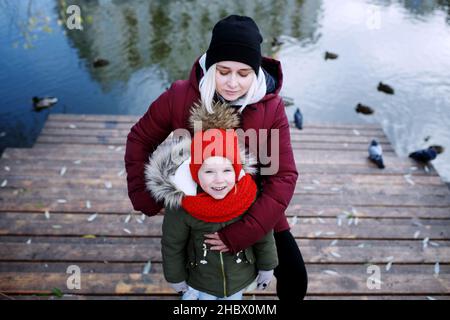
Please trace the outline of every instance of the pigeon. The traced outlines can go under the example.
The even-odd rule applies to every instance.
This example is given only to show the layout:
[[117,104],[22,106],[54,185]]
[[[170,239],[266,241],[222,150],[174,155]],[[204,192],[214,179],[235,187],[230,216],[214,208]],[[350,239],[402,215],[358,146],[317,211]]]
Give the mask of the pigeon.
[[383,162],[382,153],[382,148],[380,144],[375,140],[372,140],[370,145],[369,146],[368,150],[369,154],[369,159],[377,165],[379,169],[384,169],[385,167]]
[[103,67],[109,65],[110,62],[108,60],[100,58],[96,58],[98,59],[95,59],[93,63],[93,67],[96,68]]
[[34,96],[32,99],[33,103],[33,106],[35,110],[39,110],[50,107],[58,102],[58,99],[54,97],[44,97],[42,98]]
[[381,82],[379,82],[378,87],[378,91],[381,91],[387,94],[394,94],[394,89],[390,86],[386,84],[384,84]]
[[444,150],[445,150],[443,146],[437,145],[432,145],[429,147],[434,148],[438,155],[444,152]]
[[357,113],[360,113],[368,115],[374,113],[374,111],[371,107],[364,105],[360,103],[359,102],[355,109]]
[[326,60],[330,59],[333,60],[338,58],[338,54],[337,54],[330,52],[326,51],[325,54],[324,59]]
[[303,128],[303,116],[299,108],[297,108],[294,114],[294,119],[295,125],[298,129],[302,130]]
[[431,146],[430,148],[418,150],[409,154],[409,157],[419,162],[426,163],[436,158],[438,153],[435,148]]

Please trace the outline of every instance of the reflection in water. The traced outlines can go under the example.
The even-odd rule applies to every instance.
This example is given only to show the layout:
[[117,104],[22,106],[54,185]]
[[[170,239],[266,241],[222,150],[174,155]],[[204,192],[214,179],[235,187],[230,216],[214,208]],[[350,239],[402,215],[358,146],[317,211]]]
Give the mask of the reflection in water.
[[[450,134],[446,124],[450,122],[450,60],[450,1],[436,0],[324,0],[244,1],[194,0],[190,1],[52,0],[26,0],[12,1],[0,0],[0,60],[0,95],[5,98],[0,113],[0,132],[6,132],[6,137],[0,137],[0,152],[7,146],[31,146],[43,124],[48,112],[115,114],[142,114],[151,102],[173,81],[186,78],[195,59],[207,49],[213,25],[221,18],[233,13],[253,16],[264,35],[263,53],[269,56],[273,55],[281,59],[285,72],[285,85],[283,93],[294,98],[304,112],[307,122],[376,122],[382,125],[395,147],[398,154],[404,156],[412,149],[423,146],[423,136],[431,135],[430,143],[442,144],[450,151]],[[71,3],[81,7],[84,31],[65,30],[66,10]],[[52,109],[39,114],[32,113],[30,99],[34,96],[55,95],[61,101]],[[368,30],[366,22],[368,9],[380,12],[381,26],[380,30]],[[450,155],[447,153],[434,162],[445,179],[450,180]],[[360,102],[376,108],[375,116],[363,118],[354,113],[354,107]],[[394,85],[397,93],[390,98],[380,94],[375,89],[379,80]],[[91,63],[97,58],[109,59],[110,64],[103,68],[94,68]],[[339,53],[339,59],[325,62],[322,55],[327,50]],[[271,46],[274,37],[285,43],[276,49]]]
[[[98,55],[114,62],[109,72],[90,69],[94,78],[104,85],[118,80],[126,82],[134,72],[142,68],[156,65],[167,74],[164,84],[168,85],[175,80],[186,78],[195,59],[206,51],[209,42],[211,29],[217,20],[232,13],[251,15],[257,22],[265,39],[263,50],[266,55],[272,55],[271,38],[285,35],[301,39],[309,38],[313,39],[318,26],[317,22],[321,1],[304,1],[300,0],[243,2],[239,1],[184,1],[105,1],[99,2],[84,0],[70,2],[80,6],[82,12],[91,17],[92,23],[84,25],[85,32],[67,32],[68,37],[79,51],[80,56],[90,64]],[[58,0],[61,21],[66,18],[65,9],[66,1]]]

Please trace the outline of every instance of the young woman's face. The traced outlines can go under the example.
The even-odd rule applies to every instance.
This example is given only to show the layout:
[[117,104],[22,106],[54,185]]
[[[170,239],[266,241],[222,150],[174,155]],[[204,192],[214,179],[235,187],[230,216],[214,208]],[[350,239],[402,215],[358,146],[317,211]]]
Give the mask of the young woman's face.
[[222,199],[227,195],[230,190],[232,190],[235,184],[235,174],[234,169],[230,160],[226,158],[213,156],[213,157],[206,158],[199,170],[198,175],[198,179],[200,183],[201,188],[207,193],[215,199]]
[[238,62],[232,61],[221,61],[216,64],[216,74],[215,78],[216,82],[216,89],[219,94],[224,98],[229,101],[233,101],[245,95],[248,91],[252,83],[254,77],[253,76],[254,72],[252,68],[246,64]]

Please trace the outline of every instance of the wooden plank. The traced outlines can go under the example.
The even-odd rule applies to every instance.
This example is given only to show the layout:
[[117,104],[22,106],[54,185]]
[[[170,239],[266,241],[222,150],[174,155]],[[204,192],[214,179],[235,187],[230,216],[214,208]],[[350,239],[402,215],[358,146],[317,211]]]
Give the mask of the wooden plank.
[[[57,151],[71,156],[71,159],[62,159],[58,160],[50,159],[41,160],[40,158],[34,159],[12,159],[0,158],[0,170],[6,166],[10,167],[10,172],[15,172],[14,170],[25,172],[32,170],[35,175],[39,175],[41,170],[48,170],[64,167],[73,168],[81,172],[84,171],[88,172],[119,170],[124,168],[124,162],[119,160],[113,162],[109,161],[106,166],[101,160],[111,154],[117,152],[124,156],[123,149],[119,151],[105,150],[101,150],[97,148],[87,151],[72,145],[71,148],[62,148]],[[297,167],[302,181],[307,177],[313,179],[317,176],[321,176],[325,179],[330,175],[343,175],[342,177],[348,178],[347,174],[356,175],[377,175],[379,176],[412,174],[414,176],[420,175],[429,176],[438,176],[436,170],[432,167],[428,167],[428,171],[425,171],[424,166],[411,166],[405,164],[397,167],[389,167],[382,170],[372,166],[352,166],[313,164],[302,164]],[[83,151],[93,156],[90,162],[74,162]],[[33,150],[46,150],[46,153],[56,152],[56,147],[46,147],[49,145],[34,145]],[[12,154],[9,150],[17,150],[8,148],[8,154]],[[342,178],[336,179],[342,183]],[[98,161],[95,166],[93,161]],[[444,184],[439,178],[440,184]]]
[[[44,127],[39,135],[48,136],[70,136],[75,137],[98,136],[126,138],[126,137],[130,131],[121,129],[92,129],[88,130],[76,127],[74,124],[73,127],[59,128]],[[295,135],[291,137],[291,143],[300,142],[333,143],[342,145],[344,143],[352,144],[353,143],[368,146],[373,137],[364,136],[346,135],[328,135],[306,134],[302,134],[300,135]],[[384,136],[377,136],[378,142],[384,146],[386,143],[386,148],[388,148],[389,140]]]
[[[20,213],[6,212],[1,214],[0,225],[0,235],[18,235],[22,236],[41,235],[81,236],[90,234],[98,236],[126,236],[161,237],[162,216],[156,216],[146,220],[142,223],[124,223],[126,214],[101,214],[92,222],[86,221],[91,214],[51,214],[50,219],[46,219],[43,213]],[[415,232],[420,231],[420,239],[426,238],[438,240],[450,239],[450,219],[434,219],[422,220],[418,222],[405,219],[382,219],[358,218],[357,225],[353,224],[349,225],[350,219],[342,218],[340,227],[337,218],[322,218],[320,219],[303,219],[292,226],[291,230],[294,235],[299,238],[346,239],[414,239]]]
[[[63,293],[128,294],[173,294],[162,276],[162,268],[160,264],[154,263],[149,274],[141,274],[143,265],[131,263],[107,264],[79,264],[81,271],[81,290],[67,290],[66,283],[68,275],[66,273],[67,263],[36,264],[28,263],[0,263],[0,291],[6,294],[29,293],[50,293],[53,288],[59,288]],[[368,276],[366,265],[313,265],[308,265],[308,293],[313,294],[344,294],[365,295],[378,294],[414,294],[419,295],[448,294],[450,287],[449,265],[442,265],[440,274],[437,278],[433,274],[433,265],[397,265],[388,272],[382,273],[380,290],[369,289],[366,284]],[[275,294],[276,279],[263,293],[268,294]],[[336,271],[337,275],[326,274],[327,270]],[[261,294],[261,291],[253,291],[249,294]],[[5,270],[15,270],[15,272],[7,271]],[[324,281],[328,284],[323,286]]]
[[[93,136],[62,136],[44,135],[45,134],[38,136],[37,143],[44,144],[78,144],[95,145],[99,144],[108,145],[113,145],[117,146],[126,144],[126,137],[119,137],[99,135]],[[339,143],[341,144],[333,143],[307,142],[292,142],[292,149],[311,150],[337,150],[341,151],[344,149],[347,151],[354,151],[367,150],[367,144],[363,143]],[[386,146],[384,153],[394,152],[394,149],[390,146]]]
[[[404,193],[400,194],[380,192],[365,193],[356,191],[354,192],[331,192],[323,193],[310,191],[295,194],[291,201],[292,205],[301,204],[331,204],[339,206],[345,205],[398,206],[410,206],[446,207],[450,208],[450,196],[448,192],[437,194]],[[68,201],[94,198],[106,202],[113,198],[117,200],[122,199],[126,199],[127,195],[126,189],[117,189],[117,184],[124,184],[116,180],[115,184],[111,181],[108,182],[115,188],[106,188],[104,183],[100,181],[96,184],[97,188],[85,188],[81,189],[65,188],[60,188],[57,186],[50,186],[44,189],[34,188],[20,188],[20,189],[8,187],[0,188],[0,199],[7,200],[14,200],[18,202],[31,202],[39,200],[48,200],[55,201],[58,199],[64,199]]]
[[[6,189],[11,189],[13,193],[18,189],[22,189],[17,192],[24,192],[37,189],[46,188],[50,185],[54,188],[70,190],[71,193],[76,193],[78,189],[86,193],[92,192],[94,194],[105,188],[105,181],[111,182],[111,191],[115,193],[121,193],[122,196],[127,194],[126,177],[123,170],[108,174],[99,175],[99,173],[91,174],[75,174],[70,168],[63,177],[55,170],[49,172],[43,171],[41,176],[18,176],[13,174],[3,176],[8,182]],[[445,195],[450,196],[450,191],[446,185],[427,185],[419,184],[412,186],[406,183],[396,184],[390,184],[390,188],[386,188],[391,180],[386,178],[385,183],[377,184],[352,184],[348,185],[344,184],[339,185],[335,184],[297,184],[296,188],[294,192],[294,196],[304,194],[313,195],[326,194],[330,195],[337,194],[357,194],[361,195],[373,193],[379,193],[387,195],[413,195],[417,194],[430,195]],[[120,178],[117,174],[121,174]]]
[[[349,165],[358,165],[368,167],[376,167],[367,158],[367,150],[361,150],[356,151],[348,150],[345,152],[337,153],[324,150],[311,150],[306,153],[298,152],[294,153],[296,165],[309,164],[314,164]],[[78,160],[90,159],[94,156],[88,153],[93,149],[88,149],[84,152],[79,153],[76,159],[72,156],[60,152],[50,154],[44,150],[24,149],[6,149],[2,156],[6,159],[34,159],[38,158],[42,160]],[[387,167],[392,166],[403,166],[404,168],[417,167],[417,164],[411,159],[399,159],[392,152],[384,157],[385,163]],[[107,162],[112,161],[123,161],[123,148],[118,152],[113,151],[117,149],[111,149],[110,158],[104,158],[101,160]],[[108,146],[113,145],[108,142]],[[117,145],[117,147],[122,147],[122,145]]]
[[[45,122],[44,129],[72,129],[74,126],[78,129],[104,129],[117,130],[130,131],[131,127],[136,123],[138,119],[134,122],[102,121],[58,121],[54,121],[50,119]],[[301,131],[291,127],[290,133],[293,138],[297,136],[310,135],[337,136],[355,136],[354,129],[352,128],[342,128],[336,127],[332,128],[320,127],[311,127],[307,126]],[[380,139],[385,137],[385,135],[381,128],[357,128],[359,136]]]
[[322,206],[314,205],[305,205],[290,205],[285,212],[286,216],[293,217],[291,216],[306,217],[336,217],[343,214],[343,211],[352,212],[352,209],[356,211],[358,217],[383,218],[402,218],[406,219],[411,218],[424,218],[428,219],[441,218],[450,218],[450,210],[446,208],[410,207],[379,207],[349,206],[344,206],[340,207],[332,205],[320,205]]
[[[79,261],[88,262],[140,262],[144,263],[150,260],[154,262],[162,262],[160,238],[145,238],[132,242],[127,238],[109,238],[106,244],[104,238],[91,239],[79,238],[68,238],[71,240],[64,243],[65,237],[60,241],[48,241],[46,237],[37,237],[14,239],[8,236],[8,241],[0,238],[0,261],[34,261],[47,262],[58,261],[75,262]],[[392,258],[393,264],[417,263],[450,263],[450,241],[435,241],[424,250],[422,240],[409,241],[359,240],[340,240],[332,246],[330,240],[301,239],[297,241],[302,253],[305,263],[334,263],[338,264],[355,263],[372,263],[386,265]],[[30,239],[31,243],[26,243]]]

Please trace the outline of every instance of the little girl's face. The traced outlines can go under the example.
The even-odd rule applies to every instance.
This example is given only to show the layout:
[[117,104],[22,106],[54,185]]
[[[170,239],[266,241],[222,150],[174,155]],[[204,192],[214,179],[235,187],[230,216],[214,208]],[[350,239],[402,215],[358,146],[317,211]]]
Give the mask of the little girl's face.
[[205,160],[199,170],[198,175],[198,179],[200,183],[201,188],[208,194],[215,199],[219,200],[224,198],[233,188],[235,184],[235,174],[234,169],[230,160],[226,158],[222,157],[210,157]]

